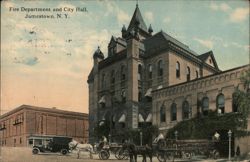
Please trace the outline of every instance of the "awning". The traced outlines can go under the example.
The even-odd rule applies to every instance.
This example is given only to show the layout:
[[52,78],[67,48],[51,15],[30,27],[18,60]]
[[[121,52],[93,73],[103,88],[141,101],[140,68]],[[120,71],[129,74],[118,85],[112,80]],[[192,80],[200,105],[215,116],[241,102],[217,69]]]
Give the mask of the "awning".
[[138,122],[142,123],[143,122],[144,122],[143,116],[140,114],[138,116]]
[[162,87],[164,86],[160,85],[157,87],[157,90],[160,89],[164,88]]
[[107,102],[105,100],[105,96],[102,96],[100,100],[99,101],[100,104],[103,103]]
[[152,115],[153,114],[149,113],[146,119],[146,122],[152,122]]
[[123,113],[118,121],[120,123],[125,123],[126,119],[125,113],[124,115]]
[[99,127],[100,126],[104,125],[104,121],[102,121],[99,123]]
[[152,97],[152,88],[149,88],[146,92],[145,96],[148,97]]

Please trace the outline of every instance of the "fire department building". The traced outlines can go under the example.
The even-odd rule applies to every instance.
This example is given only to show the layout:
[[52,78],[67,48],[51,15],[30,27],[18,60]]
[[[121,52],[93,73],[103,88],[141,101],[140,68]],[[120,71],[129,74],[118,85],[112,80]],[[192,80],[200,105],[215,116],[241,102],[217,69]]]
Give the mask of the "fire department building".
[[22,105],[5,114],[1,115],[0,120],[0,142],[1,146],[26,146],[33,145],[33,140],[31,139],[37,138],[41,138],[47,136],[66,136],[71,137],[75,139],[80,142],[88,142],[88,114],[76,112],[60,110],[56,108],[48,108],[38,107],[26,105]]
[[[151,24],[148,28],[144,21],[139,8],[137,5],[128,28],[124,25],[121,30],[121,37],[112,36],[108,45],[108,52],[106,58],[99,47],[93,54],[93,67],[88,77],[89,93],[89,112],[90,136],[93,136],[94,127],[102,125],[107,121],[111,122],[111,127],[113,132],[123,129],[140,127],[141,123],[156,124],[163,133],[180,121],[194,117],[199,111],[205,115],[209,109],[218,111],[220,114],[232,112],[237,112],[237,108],[233,105],[232,95],[236,89],[243,89],[240,79],[241,75],[249,68],[247,65],[223,71],[220,70],[212,51],[204,53],[197,53],[181,42],[162,31],[154,33]],[[243,142],[246,149],[250,149],[250,142],[248,138],[237,142]],[[94,141],[93,137],[90,141]]]

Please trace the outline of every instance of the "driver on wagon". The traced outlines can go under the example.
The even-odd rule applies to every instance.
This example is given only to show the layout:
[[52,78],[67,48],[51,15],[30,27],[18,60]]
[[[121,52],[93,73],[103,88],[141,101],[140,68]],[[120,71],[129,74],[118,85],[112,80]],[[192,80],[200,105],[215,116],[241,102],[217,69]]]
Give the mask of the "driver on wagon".
[[157,143],[159,142],[157,141],[164,140],[164,136],[161,132],[154,140],[153,143]]

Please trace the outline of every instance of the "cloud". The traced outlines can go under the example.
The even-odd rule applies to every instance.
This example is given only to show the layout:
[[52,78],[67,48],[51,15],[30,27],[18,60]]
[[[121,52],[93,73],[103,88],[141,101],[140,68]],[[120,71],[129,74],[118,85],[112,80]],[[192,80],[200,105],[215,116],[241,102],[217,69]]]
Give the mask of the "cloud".
[[128,14],[120,8],[119,7],[118,5],[111,1],[105,1],[106,9],[106,14],[105,12],[104,16],[115,15],[116,15],[117,20],[119,25],[126,24],[129,22],[130,18]]
[[239,22],[243,21],[247,19],[248,16],[249,18],[249,8],[247,7],[245,8],[236,8],[230,15],[230,21],[233,22]]
[[153,22],[154,20],[154,16],[152,12],[148,11],[146,13],[145,11],[145,15],[144,13],[146,19],[150,22]]
[[219,5],[214,2],[211,2],[210,6],[209,7],[213,10],[217,11],[221,11],[226,12],[230,10],[231,8],[228,4],[224,3],[222,3]]
[[166,17],[163,19],[163,23],[167,23],[166,24],[170,22],[171,22],[171,18],[170,17]]
[[30,66],[36,65],[38,62],[38,58],[36,57],[28,57],[23,59],[17,58],[15,56],[14,61],[14,63],[18,63]]
[[212,40],[206,40],[200,39],[195,37],[194,39],[193,37],[194,40],[198,42],[202,45],[210,49],[212,49],[214,44]]

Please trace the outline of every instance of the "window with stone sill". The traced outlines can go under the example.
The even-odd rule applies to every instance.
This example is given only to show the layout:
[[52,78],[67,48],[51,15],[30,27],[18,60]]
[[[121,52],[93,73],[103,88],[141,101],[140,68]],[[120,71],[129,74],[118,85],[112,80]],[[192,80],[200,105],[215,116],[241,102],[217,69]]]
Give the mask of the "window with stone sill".
[[217,98],[216,102],[217,108],[217,110],[219,114],[223,114],[225,111],[225,99],[223,94],[222,93],[218,95]]
[[204,97],[202,100],[202,113],[205,117],[206,116],[208,115],[209,107],[209,98],[208,97]]
[[176,121],[177,119],[177,106],[174,102],[171,106],[171,121]]
[[166,122],[166,109],[164,105],[162,105],[160,109],[160,120],[161,124],[162,122]]
[[189,110],[189,105],[188,101],[184,101],[182,107],[182,118],[184,119],[188,119],[189,118],[189,114],[190,108]]

